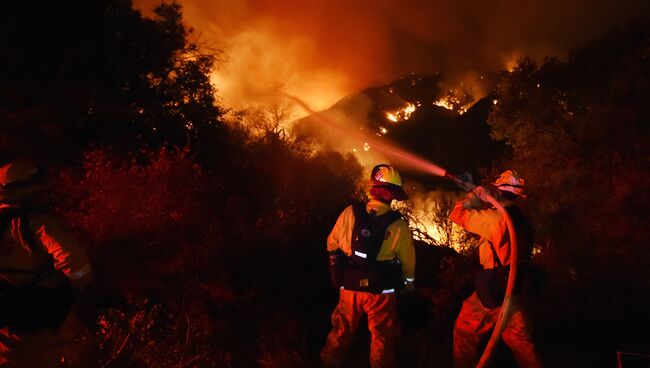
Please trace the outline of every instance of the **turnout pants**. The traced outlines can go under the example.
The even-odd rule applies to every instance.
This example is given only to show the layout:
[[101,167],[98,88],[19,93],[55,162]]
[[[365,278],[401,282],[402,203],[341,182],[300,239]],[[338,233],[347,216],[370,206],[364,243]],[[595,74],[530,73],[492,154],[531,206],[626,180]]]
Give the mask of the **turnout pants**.
[[57,328],[47,328],[37,332],[29,333],[13,333],[6,327],[0,329],[0,367],[41,368],[64,367],[96,367],[98,358],[94,355],[94,342],[93,337],[81,324],[73,313],[69,313],[65,321]]
[[[463,304],[454,326],[453,339],[454,367],[459,368],[475,367],[480,357],[481,350],[496,324],[500,308],[490,309],[484,307],[475,291]],[[531,325],[522,305],[522,295],[513,297],[510,316],[502,335],[503,341],[511,350],[519,366],[526,368],[535,368],[542,367],[536,349],[531,340]]]
[[321,350],[321,360],[325,367],[341,367],[344,356],[351,344],[361,318],[366,314],[368,319],[368,326],[371,334],[370,359],[372,368],[395,367],[395,360],[394,343],[399,329],[397,319],[396,297],[395,293],[385,294],[375,294],[363,292],[357,292],[340,289],[339,302],[332,314],[331,320],[332,324],[332,329],[327,338],[326,346]]

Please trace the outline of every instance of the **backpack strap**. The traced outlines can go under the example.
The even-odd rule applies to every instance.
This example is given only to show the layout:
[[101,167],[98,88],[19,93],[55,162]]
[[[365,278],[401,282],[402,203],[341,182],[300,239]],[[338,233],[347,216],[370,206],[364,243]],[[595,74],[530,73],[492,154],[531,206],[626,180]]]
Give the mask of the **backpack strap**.
[[506,209],[514,224],[517,236],[517,240],[520,262],[529,262],[532,255],[532,251],[535,241],[535,231],[527,217],[524,214],[518,206],[508,206]]
[[491,249],[493,255],[493,259],[496,264],[496,267],[494,268],[499,268],[503,267],[503,265],[493,245],[490,241],[487,241]]
[[397,263],[393,264],[395,260],[385,261],[378,261],[377,256],[386,237],[387,228],[402,216],[397,211],[389,211],[379,216],[374,213],[367,213],[365,204],[358,203],[353,205],[355,219],[351,242],[351,248],[352,254],[348,257],[343,276],[343,286],[346,290],[375,293],[373,294],[394,293],[402,285],[401,264]]
[[[508,206],[506,209],[515,227],[515,231],[517,238],[518,249],[520,256],[520,262],[524,262],[530,259],[534,242],[534,238],[535,232],[528,220],[519,208],[515,206]],[[488,243],[491,249],[497,268],[504,267],[492,243],[488,241]],[[509,237],[509,233],[507,231],[505,235]]]
[[[355,203],[353,207],[355,222],[353,229],[352,250],[352,259],[360,257],[364,259],[366,263],[374,263],[382,245],[388,227],[393,223],[402,217],[399,212],[391,210],[379,216],[369,214],[366,210],[366,205],[363,203]],[[363,246],[362,250],[357,248]]]

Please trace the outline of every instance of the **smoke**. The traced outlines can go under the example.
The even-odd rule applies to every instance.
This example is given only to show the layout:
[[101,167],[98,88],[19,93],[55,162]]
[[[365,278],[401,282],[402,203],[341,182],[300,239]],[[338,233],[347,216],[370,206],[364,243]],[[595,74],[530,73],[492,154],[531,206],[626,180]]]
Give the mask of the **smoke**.
[[[484,73],[510,67],[523,55],[539,59],[549,56],[562,55],[572,48],[600,35],[612,27],[635,17],[649,14],[650,4],[647,0],[559,0],[541,1],[523,0],[462,1],[418,0],[378,0],[373,2],[349,0],[312,1],[300,0],[277,1],[273,0],[176,0],[183,6],[186,23],[194,29],[199,42],[224,50],[227,60],[213,77],[226,106],[243,107],[264,101],[267,89],[281,87],[288,93],[301,97],[317,110],[327,107],[340,98],[372,85],[385,83],[411,72],[427,74],[442,71],[452,81],[470,83]],[[135,0],[135,6],[146,12],[160,0]]]
[[[283,93],[295,96],[305,104],[298,112],[325,110],[344,96],[355,94],[368,87],[386,84],[411,73],[423,75],[441,73],[445,78],[443,88],[480,97],[486,93],[484,76],[503,69],[512,69],[521,57],[527,56],[539,61],[551,56],[562,56],[575,47],[586,43],[615,26],[650,13],[650,2],[646,0],[494,0],[490,1],[394,0],[359,1],[355,0],[307,1],[303,0],[175,0],[183,6],[185,23],[195,30],[192,41],[224,51],[226,59],[212,77],[224,106],[237,109],[255,109],[277,104]],[[331,109],[311,118],[316,122],[321,144],[343,151],[354,151],[362,164],[368,169],[378,162],[397,159],[381,149],[382,141],[370,140],[367,121],[371,103],[358,94],[345,110]],[[448,222],[449,201],[436,192],[428,193],[412,184],[413,213],[425,232],[435,237],[437,242],[456,245],[463,243]],[[146,14],[161,0],[135,0],[135,6]],[[344,135],[335,125],[323,123],[323,119],[356,132]],[[443,215],[429,219],[430,214]]]

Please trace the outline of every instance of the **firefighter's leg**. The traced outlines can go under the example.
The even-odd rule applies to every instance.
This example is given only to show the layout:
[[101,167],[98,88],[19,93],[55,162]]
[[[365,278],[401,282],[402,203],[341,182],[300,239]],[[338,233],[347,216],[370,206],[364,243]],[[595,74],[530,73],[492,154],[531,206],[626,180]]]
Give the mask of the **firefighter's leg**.
[[71,312],[64,322],[58,328],[46,328],[38,332],[26,333],[12,333],[6,327],[0,330],[0,367],[11,367],[32,368],[55,367],[63,366],[67,367],[84,368],[97,366],[97,358],[94,353],[95,346],[92,334],[86,330]]
[[397,317],[396,295],[393,293],[388,294],[366,294],[364,297],[364,308],[368,316],[368,325],[371,335],[370,363],[373,368],[386,367],[395,367],[395,340],[398,334],[399,328]]
[[2,362],[1,367],[22,367],[26,368],[47,367],[54,367],[59,366],[63,356],[63,346],[56,333],[56,329],[47,328],[40,331],[27,333],[18,332],[14,333],[6,327],[0,331],[0,338],[2,347]]
[[469,298],[464,301],[460,312],[455,323],[453,333],[453,344],[454,366],[458,368],[464,368],[475,367],[480,357],[480,350],[481,344],[494,327],[495,323],[495,317],[499,309],[491,310],[484,307],[475,292]]
[[343,356],[347,351],[351,343],[358,326],[362,313],[361,307],[358,300],[357,293],[341,289],[338,304],[334,310],[331,317],[332,329],[327,338],[326,345],[321,351],[321,361],[325,367],[336,367],[341,366]]
[[535,368],[542,367],[538,353],[531,339],[532,330],[530,321],[527,316],[524,308],[520,307],[519,300],[513,301],[513,308],[507,325],[502,335],[503,340],[511,350],[520,367],[531,368]]

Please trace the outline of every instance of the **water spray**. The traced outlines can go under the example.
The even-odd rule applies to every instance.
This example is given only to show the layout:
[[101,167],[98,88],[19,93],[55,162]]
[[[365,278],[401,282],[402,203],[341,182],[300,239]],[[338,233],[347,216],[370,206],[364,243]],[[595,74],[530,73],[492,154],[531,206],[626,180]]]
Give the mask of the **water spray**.
[[[433,163],[396,146],[368,137],[361,133],[327,117],[323,113],[314,111],[302,100],[294,96],[285,94],[287,98],[291,99],[318,121],[339,132],[358,139],[362,142],[368,142],[372,147],[385,155],[393,161],[417,171],[443,177],[455,183],[464,190],[470,191],[477,187],[472,183],[459,176],[453,174]],[[506,222],[508,230],[511,250],[509,276],[504,298],[494,329],[477,367],[482,368],[488,365],[496,349],[509,318],[512,305],[512,296],[517,276],[518,266],[518,256],[516,236],[514,225],[505,208],[492,196],[488,194],[484,198],[500,212]]]

